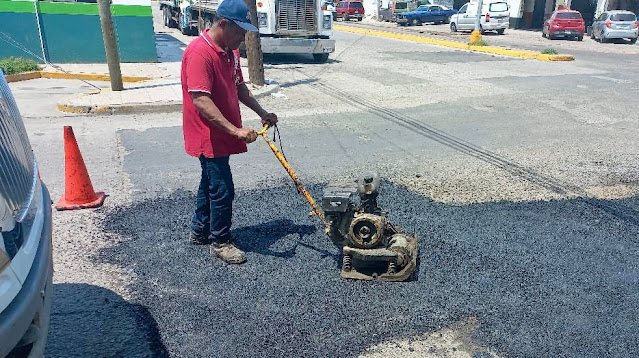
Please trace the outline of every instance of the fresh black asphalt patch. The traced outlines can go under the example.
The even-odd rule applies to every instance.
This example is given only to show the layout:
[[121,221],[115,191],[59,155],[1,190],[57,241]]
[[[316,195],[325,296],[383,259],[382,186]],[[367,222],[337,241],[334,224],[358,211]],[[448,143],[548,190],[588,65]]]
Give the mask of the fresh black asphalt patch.
[[[102,224],[106,238],[119,244],[100,253],[96,260],[122,266],[138,276],[131,284],[134,304],[146,306],[157,323],[163,344],[171,357],[234,357],[257,356],[301,357],[353,357],[380,342],[428,333],[472,317],[480,322],[472,338],[478,343],[506,357],[627,357],[639,355],[639,332],[636,328],[639,276],[638,226],[622,217],[606,214],[591,202],[580,199],[530,202],[503,202],[462,205],[439,204],[395,184],[383,183],[379,206],[391,212],[391,220],[409,232],[415,231],[420,236],[420,265],[417,280],[403,283],[348,281],[340,279],[340,254],[323,233],[315,218],[308,218],[309,207],[291,184],[262,190],[238,190],[234,211],[234,228],[238,246],[247,252],[249,261],[242,266],[228,266],[209,255],[207,247],[188,245],[188,226],[195,201],[192,192],[179,191],[106,212]],[[600,201],[603,206],[637,207],[637,198],[618,201]],[[321,197],[322,183],[308,186],[315,199]]]

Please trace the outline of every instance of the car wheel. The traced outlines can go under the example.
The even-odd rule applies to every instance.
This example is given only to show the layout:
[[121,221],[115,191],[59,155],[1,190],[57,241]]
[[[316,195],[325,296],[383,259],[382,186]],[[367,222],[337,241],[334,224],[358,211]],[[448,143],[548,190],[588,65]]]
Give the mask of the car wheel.
[[417,26],[421,25],[418,19],[413,19],[411,22],[411,23],[413,26]]
[[630,40],[630,44],[636,44],[637,40],[637,38],[631,38]]
[[451,22],[450,25],[451,32],[457,32],[457,28],[455,23],[453,22]]
[[359,16],[358,21],[362,21],[363,19],[364,18],[360,17]]
[[313,54],[314,61],[318,63],[323,63],[327,61],[329,57],[329,54],[327,53],[320,53],[318,54]]
[[346,14],[343,18],[343,21],[349,21],[350,19],[351,18],[347,15]]
[[577,41],[583,41],[583,36],[578,36],[577,39]]
[[497,32],[499,35],[503,35],[505,31],[505,29],[498,29]]

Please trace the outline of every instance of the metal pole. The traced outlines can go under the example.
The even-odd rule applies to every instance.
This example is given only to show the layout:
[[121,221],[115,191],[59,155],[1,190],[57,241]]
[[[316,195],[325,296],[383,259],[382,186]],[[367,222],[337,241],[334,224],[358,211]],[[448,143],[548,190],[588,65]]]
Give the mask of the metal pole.
[[43,58],[45,65],[48,61],[48,60],[44,44],[43,36],[42,31],[40,18],[39,13],[38,2],[39,0],[34,1],[34,2],[36,21],[37,23],[39,36],[41,47]]
[[98,0],[99,8],[99,13],[103,35],[103,39],[105,48],[107,62],[109,70],[111,85],[111,89],[114,91],[123,91],[123,86],[120,65],[120,61],[115,34],[110,5],[111,0]]
[[481,27],[480,21],[481,23],[481,17],[483,14],[483,0],[479,0],[478,4],[477,15],[475,21],[475,29],[476,31],[480,31]]

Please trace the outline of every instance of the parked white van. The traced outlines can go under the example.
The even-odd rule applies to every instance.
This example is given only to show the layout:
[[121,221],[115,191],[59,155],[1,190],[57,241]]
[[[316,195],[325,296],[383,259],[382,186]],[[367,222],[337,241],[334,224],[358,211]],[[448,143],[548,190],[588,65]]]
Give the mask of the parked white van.
[[[509,7],[506,1],[502,0],[484,0],[483,2],[480,20],[480,27],[483,34],[486,31],[495,31],[501,35],[509,26],[510,15],[509,11]],[[478,1],[472,1],[465,4],[460,8],[459,12],[451,17],[450,24],[450,28],[452,32],[463,31],[470,31],[474,30],[478,7]]]
[[2,70],[0,68],[0,357],[43,357],[49,325],[53,292],[52,225],[51,200],[46,186],[40,179],[38,165],[30,144],[21,116]]

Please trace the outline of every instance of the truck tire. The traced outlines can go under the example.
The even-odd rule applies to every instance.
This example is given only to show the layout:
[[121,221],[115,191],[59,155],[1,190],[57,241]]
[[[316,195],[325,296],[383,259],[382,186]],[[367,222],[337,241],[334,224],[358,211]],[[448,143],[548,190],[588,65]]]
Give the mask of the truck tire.
[[173,28],[177,27],[177,25],[176,21],[172,18],[170,9],[166,7],[163,10],[164,27]]
[[451,22],[450,25],[451,32],[457,32],[457,28],[455,22]]
[[505,31],[505,29],[498,29],[497,32],[499,35],[503,35]]
[[329,54],[327,53],[320,53],[318,54],[313,54],[314,61],[318,63],[324,63],[328,60],[329,56]]

